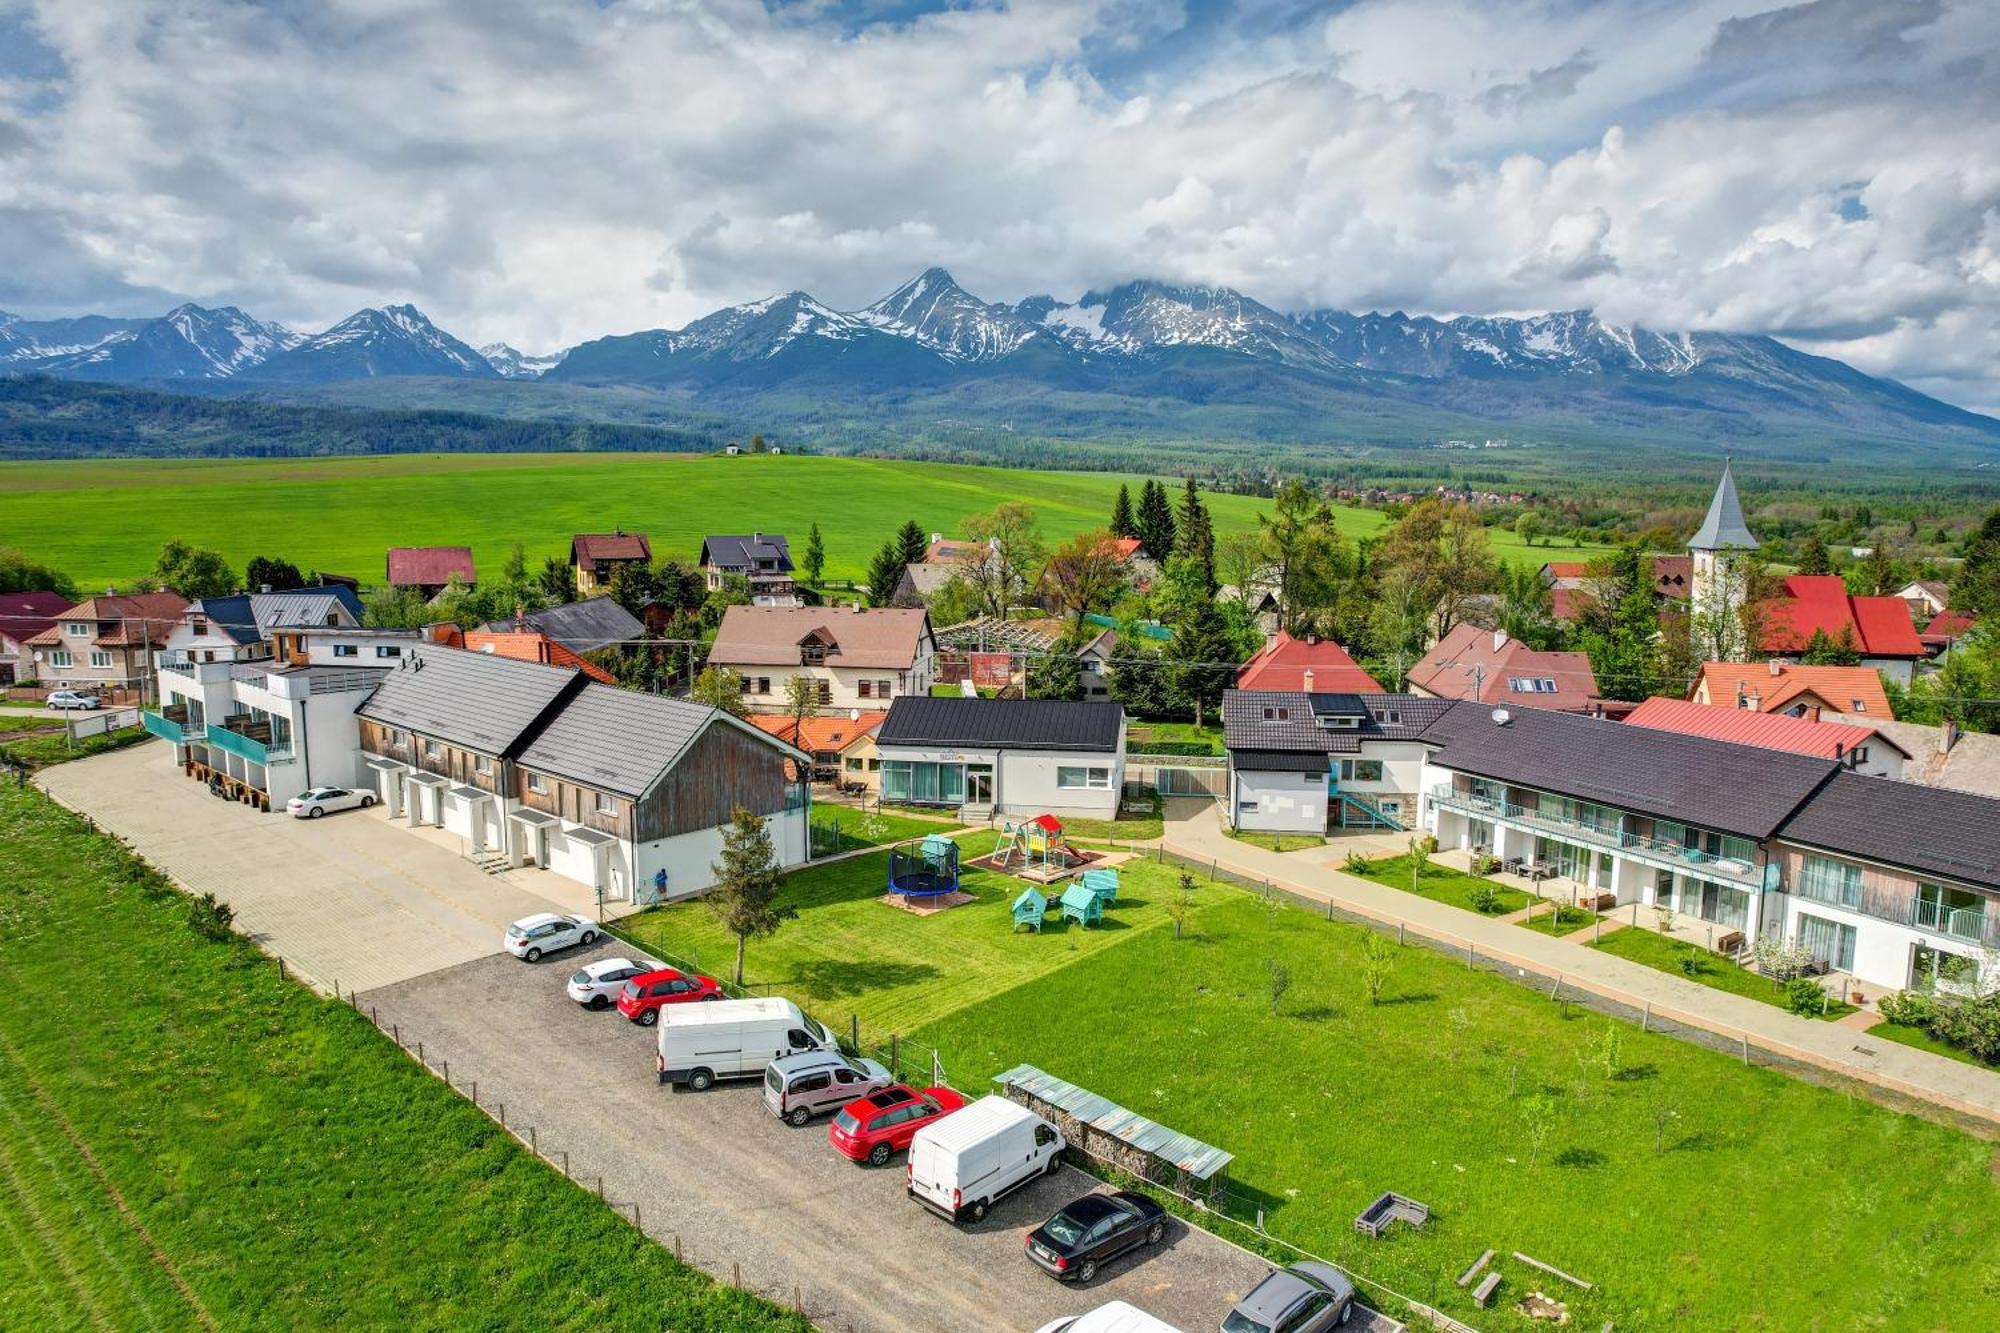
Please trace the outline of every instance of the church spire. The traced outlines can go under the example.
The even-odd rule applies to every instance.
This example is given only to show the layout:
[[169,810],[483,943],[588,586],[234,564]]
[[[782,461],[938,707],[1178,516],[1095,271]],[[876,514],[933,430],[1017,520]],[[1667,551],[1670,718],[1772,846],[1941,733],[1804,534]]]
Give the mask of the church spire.
[[1733,478],[1731,461],[1726,458],[1723,473],[1702,526],[1690,541],[1689,548],[1696,551],[1713,551],[1729,549],[1756,550],[1759,544],[1747,527]]

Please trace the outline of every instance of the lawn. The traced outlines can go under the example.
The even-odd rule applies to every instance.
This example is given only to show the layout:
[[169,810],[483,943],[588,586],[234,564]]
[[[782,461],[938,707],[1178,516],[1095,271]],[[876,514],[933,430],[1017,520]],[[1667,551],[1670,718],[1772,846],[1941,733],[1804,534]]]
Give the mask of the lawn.
[[1869,1027],[1866,1031],[1867,1035],[1943,1056],[1984,1069],[2000,1071],[2000,1067],[1982,1060],[1965,1050],[1932,1036],[1921,1028],[1885,1021]]
[[[1118,486],[1140,478],[1110,473],[1026,470],[808,455],[704,457],[587,453],[554,455],[407,455],[310,459],[135,459],[0,463],[0,531],[25,535],[27,554],[64,570],[82,586],[125,585],[151,568],[161,543],[173,537],[216,548],[238,569],[254,554],[282,555],[299,565],[375,580],[390,545],[470,544],[481,569],[498,570],[513,542],[522,541],[534,566],[546,555],[565,553],[573,533],[622,527],[650,534],[656,554],[693,558],[704,535],[720,532],[783,531],[801,551],[809,523],[822,526],[829,579],[859,579],[882,541],[908,518],[927,531],[957,532],[964,518],[1011,499],[1031,505],[1051,543],[1107,523]],[[1209,501],[1218,534],[1249,529],[1270,500],[1218,493]],[[1496,554],[1535,567],[1556,555],[1585,560],[1594,548],[1527,547],[1509,528],[1489,533]],[[1388,522],[1378,511],[1336,507],[1335,518],[1351,539],[1373,536]]]
[[[844,1030],[852,1014],[871,1030],[904,1034],[943,1013],[977,1002],[1119,943],[1139,931],[1165,924],[1172,877],[1152,863],[1129,863],[1121,876],[1143,880],[1147,888],[1123,892],[1102,925],[1086,928],[1048,923],[1040,933],[1012,934],[1011,903],[1027,885],[1013,876],[967,868],[960,882],[977,901],[923,918],[878,901],[886,891],[886,856],[868,856],[800,871],[787,880],[782,900],[800,913],[771,936],[749,942],[745,973],[748,981],[772,984],[798,999],[824,1021]],[[700,903],[682,903],[620,921],[618,932],[643,945],[698,960],[712,974],[725,975],[733,964],[734,944]],[[992,851],[993,833],[966,834],[958,840],[967,861]],[[1199,892],[1205,898],[1224,892],[1203,882]]]
[[[1576,1327],[1792,1330],[1854,1327],[1848,1312],[1865,1311],[1867,1327],[1974,1330],[2000,1326],[2000,1252],[1990,1242],[1996,1199],[1989,1143],[1685,1043],[1585,1014],[1417,947],[1397,950],[1381,1006],[1370,1006],[1360,975],[1362,930],[1230,892],[1206,900],[1185,941],[1157,928],[917,1030],[915,1040],[938,1047],[957,1085],[977,1089],[993,1074],[1024,1060],[1230,1152],[1243,1215],[1262,1207],[1270,1231],[1492,1328],[1450,1281],[1483,1249],[1521,1250],[1600,1284],[1596,1296],[1561,1289]],[[1429,1228],[1373,1241],[1356,1234],[1352,1217],[1384,1189],[1421,1199],[1435,1211]],[[1547,1106],[1551,1126],[1540,1152],[1531,1150],[1528,1108]],[[1547,1282],[1503,1259],[1507,1296]],[[1290,972],[1278,1017],[1270,1016],[1270,962]],[[1618,1032],[1617,1074],[1607,1077],[1596,1055],[1608,1030]]]
[[1208,754],[1224,755],[1223,726],[1218,722],[1206,723],[1199,727],[1191,722],[1159,721],[1134,721],[1128,728],[1128,752],[1151,743],[1201,743],[1208,746]]
[[[805,1323],[685,1268],[402,1054],[362,1016],[280,978],[274,965],[238,936],[214,943],[190,929],[187,902],[117,846],[32,789],[0,790],[0,1172],[1,1325],[17,1328],[351,1328],[806,1329]],[[106,959],[121,959],[114,1002],[81,1002],[78,977],[103,976]]]
[[1495,894],[1492,915],[1502,915],[1525,908],[1532,899],[1527,893],[1484,877],[1457,870],[1428,859],[1420,872],[1417,887],[1412,889],[1409,857],[1405,854],[1369,860],[1360,866],[1347,866],[1347,872],[1399,890],[1416,892],[1423,896],[1471,911],[1480,911],[1474,904],[1475,895],[1489,889]]
[[1597,914],[1575,906],[1544,902],[1536,905],[1532,918],[1515,923],[1519,927],[1556,937],[1563,937],[1580,931],[1601,919]]
[[815,806],[812,816],[812,837],[815,856],[825,856],[866,846],[886,844],[950,830],[955,823],[882,811],[866,812],[842,806]]
[[[1607,935],[1590,946],[1644,965],[1716,988],[1784,1008],[1783,993],[1772,980],[1705,948],[1641,927],[1628,927]],[[1822,1017],[1836,1019],[1854,1011],[1854,1006],[1840,1001],[1831,1001]],[[1692,960],[1695,972],[1686,972],[1683,960]]]
[[1227,830],[1229,836],[1238,841],[1270,851],[1282,853],[1325,847],[1326,839],[1321,836],[1302,834],[1239,830]]
[[142,728],[132,727],[82,738],[73,749],[66,734],[60,732],[26,737],[0,744],[0,756],[13,763],[33,770],[74,759],[87,757],[147,741],[152,736]]
[[0,733],[8,733],[52,729],[62,729],[64,725],[63,720],[56,718],[0,714]]

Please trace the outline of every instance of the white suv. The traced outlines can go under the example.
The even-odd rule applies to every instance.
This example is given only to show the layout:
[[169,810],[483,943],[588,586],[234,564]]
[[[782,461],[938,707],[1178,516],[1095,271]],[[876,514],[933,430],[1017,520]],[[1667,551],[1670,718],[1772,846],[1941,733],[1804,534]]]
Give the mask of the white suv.
[[589,946],[599,937],[597,923],[584,916],[539,913],[515,922],[509,926],[503,938],[503,948],[516,956],[530,962],[536,962],[546,953],[578,945]]

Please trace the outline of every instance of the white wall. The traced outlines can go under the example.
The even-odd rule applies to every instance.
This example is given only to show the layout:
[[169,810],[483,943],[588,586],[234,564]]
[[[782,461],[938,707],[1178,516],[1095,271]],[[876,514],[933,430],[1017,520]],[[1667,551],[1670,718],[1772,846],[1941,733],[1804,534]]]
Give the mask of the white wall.
[[[1124,773],[1122,743],[1118,752],[1000,751],[995,770],[995,809],[997,813],[1029,816],[1046,812],[1062,817],[1115,819]],[[1062,767],[1109,768],[1109,789],[1059,788],[1058,769]]]
[[[663,898],[669,899],[697,895],[713,885],[712,866],[720,859],[723,842],[721,827],[697,830],[661,840],[637,845],[630,851],[635,865],[635,881],[642,891],[650,891],[657,872],[664,869],[669,877]],[[765,816],[765,822],[779,863],[787,868],[803,864],[807,859],[809,807]]]
[[1861,665],[1877,671],[1906,688],[1912,683],[1914,671],[1914,663],[1908,659],[1863,658]]
[[1243,772],[1232,769],[1230,809],[1233,826],[1241,830],[1321,834],[1325,831],[1327,800],[1327,773],[1283,773],[1259,771]]

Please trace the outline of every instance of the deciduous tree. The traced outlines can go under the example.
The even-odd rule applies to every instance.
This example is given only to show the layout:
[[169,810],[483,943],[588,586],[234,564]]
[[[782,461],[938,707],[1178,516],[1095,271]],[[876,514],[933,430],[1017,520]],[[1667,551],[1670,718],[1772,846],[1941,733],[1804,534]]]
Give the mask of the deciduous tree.
[[1079,534],[1061,545],[1050,556],[1044,568],[1043,589],[1080,626],[1084,615],[1109,608],[1126,586],[1126,567],[1109,532],[1101,530]]
[[305,578],[296,566],[283,559],[259,555],[252,558],[246,565],[244,588],[255,593],[266,588],[274,592],[296,590],[305,586]]
[[1002,616],[1027,581],[1028,572],[1041,564],[1045,549],[1034,510],[1018,502],[1004,502],[986,514],[972,516],[962,523],[967,537],[988,547],[991,554],[966,565],[966,577],[979,592],[989,614]]
[[737,672],[725,667],[708,665],[701,670],[692,683],[689,696],[692,701],[722,710],[736,716],[743,716],[746,710],[743,702],[744,680]]
[[234,571],[219,553],[208,548],[196,547],[176,539],[164,543],[152,573],[152,581],[191,600],[224,596],[237,591],[238,581]]

